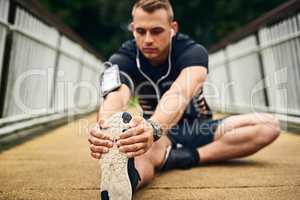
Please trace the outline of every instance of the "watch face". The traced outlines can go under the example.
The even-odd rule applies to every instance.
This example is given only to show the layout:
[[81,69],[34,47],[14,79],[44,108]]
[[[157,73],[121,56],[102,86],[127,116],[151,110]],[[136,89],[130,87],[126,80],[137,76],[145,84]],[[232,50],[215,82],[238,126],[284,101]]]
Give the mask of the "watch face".
[[159,132],[156,136],[156,140],[157,140],[161,138],[161,134]]
[[159,139],[161,136],[161,131],[159,127],[157,126],[155,126],[154,131],[154,135],[155,141]]
[[160,139],[160,136],[159,136],[155,134],[153,135],[154,141],[158,141],[156,140]]
[[161,135],[161,130],[159,124],[158,124],[155,122],[151,120],[147,120],[151,125],[153,129],[153,135],[154,141],[158,141],[156,140],[160,139]]

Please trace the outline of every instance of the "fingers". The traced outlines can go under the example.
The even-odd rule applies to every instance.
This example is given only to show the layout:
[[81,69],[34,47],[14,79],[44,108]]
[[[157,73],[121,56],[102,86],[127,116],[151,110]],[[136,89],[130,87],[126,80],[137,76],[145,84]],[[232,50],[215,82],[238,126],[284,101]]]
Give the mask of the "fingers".
[[92,136],[91,135],[88,139],[89,143],[97,146],[102,146],[109,147],[109,148],[113,147],[113,142],[109,140],[105,140],[96,138]]
[[91,143],[90,148],[91,152],[94,153],[98,153],[103,154],[101,153],[106,153],[110,150],[106,147],[102,146],[96,146],[92,144]]
[[111,136],[103,131],[104,130],[100,130],[99,126],[97,126],[93,128],[90,130],[90,135],[99,139],[113,140],[112,136]]
[[107,153],[109,150],[113,145],[112,140],[110,135],[106,133],[101,130],[100,129],[99,125],[97,125],[92,129],[90,131],[90,135],[88,139],[88,141],[90,144],[90,146],[91,156],[96,159],[100,159],[102,154],[105,153]]
[[137,135],[138,135],[144,132],[145,131],[143,126],[141,125],[139,126],[135,126],[137,127],[130,128],[126,131],[120,135],[120,138],[121,140],[124,139]]
[[98,124],[101,129],[105,129],[109,128],[109,125],[105,119],[102,118],[98,120]]
[[126,153],[133,153],[137,152],[141,150],[145,150],[146,146],[147,148],[147,143],[134,143],[136,144],[129,145],[125,145],[119,148],[120,152],[128,154]]
[[147,143],[148,139],[148,136],[146,134],[142,134],[142,135],[133,136],[125,139],[121,139],[117,141],[117,146],[121,146],[119,147],[126,145],[131,145],[137,143]]
[[[116,143],[118,147],[120,152],[125,153],[129,157],[133,157],[138,156],[143,154],[150,148],[151,144],[149,144],[149,134],[152,136],[148,130],[149,127],[145,126],[146,125],[145,120],[141,117],[137,116],[132,119],[129,124],[130,128],[120,135],[119,139]],[[88,139],[90,146],[91,156],[96,159],[100,159],[102,154],[107,153],[109,149],[113,147],[114,143],[113,138],[109,133],[105,133],[104,128],[108,127],[105,120],[100,119],[97,124],[94,128],[90,130],[90,135]]]
[[100,159],[101,158],[101,154],[97,153],[95,153],[91,152],[91,156],[96,159]]
[[126,153],[125,154],[129,157],[133,157],[138,156],[143,154],[150,148],[151,144],[149,143],[149,139],[151,139],[152,135],[149,131],[149,126],[142,117],[135,117],[130,123],[130,128],[128,130],[121,134],[119,139],[117,142],[120,152]]

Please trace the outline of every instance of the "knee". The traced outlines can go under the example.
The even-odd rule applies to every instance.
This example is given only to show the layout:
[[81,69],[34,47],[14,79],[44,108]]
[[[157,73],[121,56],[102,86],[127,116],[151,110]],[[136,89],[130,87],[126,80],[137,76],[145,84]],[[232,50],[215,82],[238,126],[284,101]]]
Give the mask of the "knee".
[[272,116],[273,115],[266,114],[264,115],[268,115],[268,121],[265,122],[258,125],[259,126],[256,139],[256,143],[262,147],[267,145],[273,142],[280,134],[281,130],[279,121]]
[[280,127],[280,124],[278,119],[276,119],[274,115],[267,113],[260,113],[256,116],[259,120],[260,121],[256,123],[260,123],[263,124],[267,125],[267,124],[271,126],[274,126],[276,128]]

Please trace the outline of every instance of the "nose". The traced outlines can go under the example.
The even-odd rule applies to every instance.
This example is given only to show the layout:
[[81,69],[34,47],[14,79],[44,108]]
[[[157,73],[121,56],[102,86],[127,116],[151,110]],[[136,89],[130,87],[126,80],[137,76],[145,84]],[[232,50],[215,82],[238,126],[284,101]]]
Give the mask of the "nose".
[[150,44],[153,42],[153,39],[149,31],[148,33],[147,31],[145,39],[145,43]]

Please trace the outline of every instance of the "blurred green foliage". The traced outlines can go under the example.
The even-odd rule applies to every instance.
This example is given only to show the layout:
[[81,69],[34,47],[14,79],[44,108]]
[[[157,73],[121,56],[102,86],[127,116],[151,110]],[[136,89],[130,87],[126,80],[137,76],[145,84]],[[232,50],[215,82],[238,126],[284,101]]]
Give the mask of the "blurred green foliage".
[[139,105],[139,101],[137,96],[135,96],[131,98],[128,104],[128,107],[131,108],[135,108]]
[[[102,55],[107,58],[119,47],[122,42],[132,37],[127,27],[131,20],[131,8],[136,0],[40,0],[51,12],[60,18],[86,40],[93,47]],[[287,0],[215,0],[211,1],[205,0],[190,0],[186,1],[180,0],[171,0],[172,4],[174,8],[175,18],[179,23],[179,31],[188,34],[194,39],[208,48],[241,26],[245,25],[259,16],[285,2]]]

